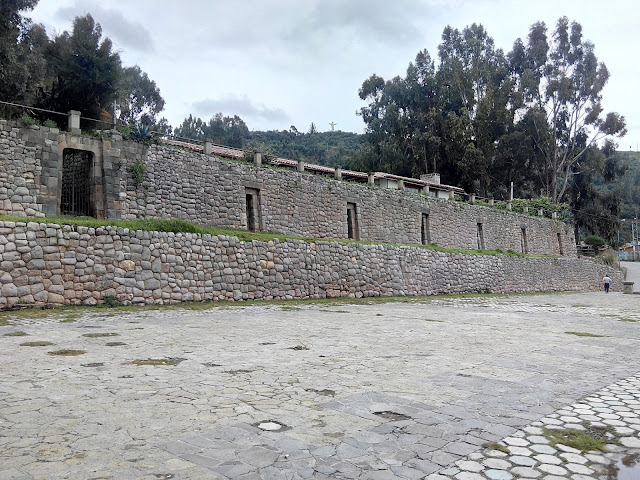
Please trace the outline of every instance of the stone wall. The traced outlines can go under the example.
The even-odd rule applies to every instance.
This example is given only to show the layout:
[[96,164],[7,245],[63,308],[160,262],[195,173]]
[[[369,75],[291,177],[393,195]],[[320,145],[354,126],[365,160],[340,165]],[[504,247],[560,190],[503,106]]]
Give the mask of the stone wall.
[[[386,189],[336,180],[322,176],[222,159],[202,154],[156,145],[146,146],[116,138],[97,138],[75,135],[44,127],[19,127],[12,122],[0,121],[0,214],[27,216],[60,216],[65,148],[91,152],[91,210],[97,218],[183,218],[196,223],[241,229],[248,229],[247,194],[253,194],[256,199],[256,227],[260,230],[307,237],[348,238],[347,204],[354,204],[359,240],[403,244],[421,244],[423,215],[428,215],[429,241],[443,246],[473,249],[478,247],[478,225],[482,224],[483,248],[523,251],[525,235],[528,253],[569,256],[575,256],[573,231],[561,222],[424,196],[413,192]],[[137,160],[145,164],[143,182],[136,184],[129,169]]]
[[0,308],[15,304],[97,304],[110,295],[125,303],[164,303],[184,301],[384,296],[391,295],[423,295],[472,292],[519,292],[569,290],[597,290],[605,272],[613,278],[613,291],[622,290],[622,275],[613,269],[587,260],[572,258],[517,257],[444,253],[422,248],[321,241],[310,243],[298,240],[259,242],[241,242],[235,237],[136,231],[112,227],[94,228],[47,224],[0,221]]
[[428,215],[430,241],[442,246],[475,249],[478,245],[478,223],[483,224],[484,248],[523,251],[522,232],[525,228],[528,253],[575,256],[573,231],[561,222],[426,196],[412,192],[370,187],[366,185],[346,182],[307,173],[247,164],[164,147],[152,146],[147,153],[145,180],[138,188],[128,181],[123,199],[123,216],[127,218],[165,217],[185,218],[202,223],[240,229],[247,229],[246,190],[259,191],[259,224],[261,230],[308,237],[347,238],[347,203],[355,203],[359,240],[405,244],[420,244],[422,240],[422,215]]
[[120,137],[110,138],[103,138],[75,135],[52,128],[35,126],[22,127],[13,122],[0,119],[0,215],[29,216],[43,217],[60,215],[60,211],[63,177],[64,149],[89,152],[91,165],[89,174],[91,211],[96,218],[120,218],[121,211],[120,194],[123,189],[121,179],[123,172],[123,159],[133,162],[144,157],[146,153],[146,146],[131,142],[123,142]]

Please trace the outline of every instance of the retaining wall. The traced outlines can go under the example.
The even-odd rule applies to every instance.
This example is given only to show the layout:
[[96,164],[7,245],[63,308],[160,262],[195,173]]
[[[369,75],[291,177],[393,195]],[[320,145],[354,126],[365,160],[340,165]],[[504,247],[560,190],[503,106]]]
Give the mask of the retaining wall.
[[[44,127],[20,127],[14,123],[0,120],[0,215],[37,216],[60,216],[65,148],[91,153],[90,185],[91,191],[91,210],[97,218],[180,218],[203,224],[242,229],[248,229],[247,193],[254,194],[257,205],[255,219],[259,230],[279,232],[289,235],[343,239],[348,237],[347,204],[354,204],[359,240],[405,244],[420,244],[423,240],[423,214],[428,216],[428,241],[449,247],[473,249],[478,247],[478,224],[482,224],[482,240],[486,249],[510,249],[532,253],[575,257],[573,230],[561,222],[424,196],[410,191],[400,191],[346,182],[312,174],[227,160],[193,152],[155,145],[147,146],[114,138],[98,138],[76,135]],[[142,183],[134,182],[130,168],[138,160],[145,165]],[[523,230],[527,234],[525,249]]]
[[164,303],[185,301],[385,296],[390,295],[422,295],[475,292],[519,292],[600,289],[600,279],[607,273],[613,278],[613,291],[622,290],[622,275],[613,269],[584,259],[566,258],[516,257],[443,253],[421,248],[325,241],[312,243],[296,240],[261,242],[241,242],[235,237],[138,231],[112,227],[99,228],[75,227],[66,225],[13,222],[0,222],[0,308],[15,304],[97,304],[110,295],[125,303]]

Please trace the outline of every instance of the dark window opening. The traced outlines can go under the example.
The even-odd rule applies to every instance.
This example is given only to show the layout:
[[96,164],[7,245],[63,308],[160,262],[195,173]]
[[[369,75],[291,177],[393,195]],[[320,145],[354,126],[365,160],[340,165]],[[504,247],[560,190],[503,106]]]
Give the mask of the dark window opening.
[[429,215],[423,213],[421,219],[421,239],[423,246],[431,243],[430,227],[429,222]]
[[246,188],[245,192],[247,227],[248,231],[260,231],[260,211],[259,194],[259,190]]
[[477,223],[477,247],[480,251],[485,249],[485,245],[483,231],[483,224],[481,223]]
[[63,161],[62,182],[60,211],[62,215],[92,216],[94,212],[91,203],[91,175],[93,160],[93,154],[87,151],[72,149],[64,149],[63,154]]
[[358,223],[357,216],[356,203],[347,203],[347,220],[348,238],[358,240],[359,238]]
[[558,232],[557,235],[559,249],[560,255],[564,255],[563,248],[562,240],[561,235],[562,234]]
[[527,238],[526,229],[527,228],[523,227],[521,229],[521,243],[522,253],[528,253],[528,242]]

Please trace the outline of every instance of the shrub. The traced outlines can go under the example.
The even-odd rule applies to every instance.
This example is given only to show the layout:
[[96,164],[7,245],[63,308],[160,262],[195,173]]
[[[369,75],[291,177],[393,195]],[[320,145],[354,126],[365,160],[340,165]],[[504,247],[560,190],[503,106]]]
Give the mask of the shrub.
[[37,125],[37,120],[26,114],[21,117],[20,117],[19,121],[22,125],[27,126]]
[[56,122],[52,120],[48,119],[45,122],[44,120],[43,126],[50,128],[58,128],[58,126]]
[[121,306],[122,304],[115,296],[111,295],[106,295],[103,300],[103,303],[106,307],[111,308],[115,308]]
[[129,170],[132,175],[134,184],[137,188],[141,184],[143,180],[146,167],[143,161],[138,159],[134,163],[129,166]]
[[596,235],[590,235],[585,239],[585,243],[594,247],[595,248],[601,247],[605,245],[606,241],[601,237]]
[[603,252],[601,256],[600,257],[602,263],[609,266],[613,266],[616,265],[617,261],[617,257],[615,253],[609,250],[604,252]]

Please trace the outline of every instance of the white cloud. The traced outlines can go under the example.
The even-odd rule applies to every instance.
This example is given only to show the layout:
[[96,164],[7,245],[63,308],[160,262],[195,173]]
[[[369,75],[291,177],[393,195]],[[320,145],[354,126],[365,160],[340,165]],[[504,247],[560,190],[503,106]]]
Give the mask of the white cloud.
[[89,1],[81,0],[70,6],[59,8],[55,15],[62,20],[72,22],[75,17],[90,14],[96,22],[100,24],[103,29],[103,34],[109,33],[105,35],[112,39],[115,43],[124,48],[131,48],[143,52],[150,53],[154,53],[154,44],[150,33],[144,25],[137,21],[128,19],[121,10],[106,8]]
[[254,103],[245,95],[236,95],[230,94],[221,98],[213,99],[209,98],[198,101],[192,104],[195,113],[207,117],[207,118],[221,112],[227,115],[238,115],[242,117],[281,122],[287,120],[288,116],[284,110],[280,108],[271,108],[259,103]]

